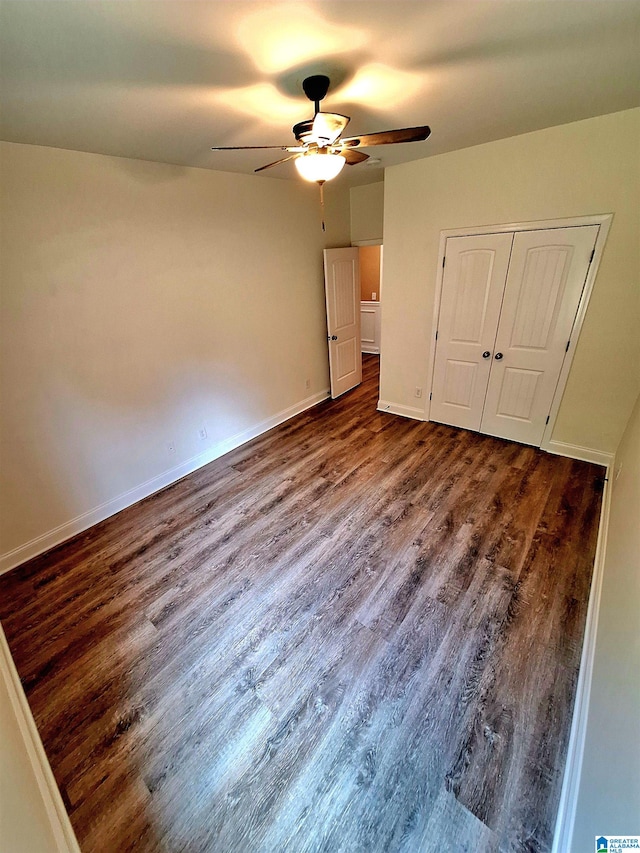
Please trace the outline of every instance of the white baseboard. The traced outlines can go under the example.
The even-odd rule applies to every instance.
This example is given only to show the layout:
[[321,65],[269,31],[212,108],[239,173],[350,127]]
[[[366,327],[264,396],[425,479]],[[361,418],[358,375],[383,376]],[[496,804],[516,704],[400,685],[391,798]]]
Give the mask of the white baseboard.
[[369,347],[363,345],[361,351],[362,353],[369,354],[380,354],[380,348],[379,346],[375,346],[373,345]]
[[541,449],[556,455],[559,455],[583,461],[590,462],[607,467],[611,465],[615,454],[553,440],[549,441],[541,445]]
[[555,829],[552,853],[567,853],[572,847],[573,836],[587,729],[588,712],[596,646],[598,620],[604,571],[612,487],[610,474],[613,470],[613,457],[605,480],[598,536],[590,594],[587,613],[582,653],[562,788]]
[[[26,750],[40,798],[50,826],[57,853],[81,853],[78,844],[48,761],[8,646],[4,632],[0,625],[0,677],[5,683],[9,697],[11,708]],[[8,825],[13,816],[6,815]]]
[[329,395],[329,389],[325,389],[262,421],[214,445],[201,454],[195,456],[118,496],[72,519],[12,550],[0,556],[0,574],[10,570],[30,559],[60,544],[70,538],[169,485],[263,433],[325,400]]
[[395,403],[379,399],[377,406],[377,410],[383,412],[394,414],[421,421],[425,421],[426,418],[424,410]]

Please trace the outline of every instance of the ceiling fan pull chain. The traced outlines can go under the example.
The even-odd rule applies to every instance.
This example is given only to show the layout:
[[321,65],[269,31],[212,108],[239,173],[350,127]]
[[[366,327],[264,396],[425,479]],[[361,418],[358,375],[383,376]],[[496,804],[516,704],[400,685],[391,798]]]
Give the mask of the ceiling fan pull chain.
[[327,231],[326,230],[325,223],[325,217],[324,194],[323,188],[324,184],[324,181],[317,181],[320,188],[320,196],[321,218],[321,227],[323,232]]

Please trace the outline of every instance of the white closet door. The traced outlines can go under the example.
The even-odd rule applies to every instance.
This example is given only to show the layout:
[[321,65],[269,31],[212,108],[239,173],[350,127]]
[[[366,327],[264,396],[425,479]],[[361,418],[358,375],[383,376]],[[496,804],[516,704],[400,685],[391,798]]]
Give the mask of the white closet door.
[[439,320],[430,416],[432,420],[479,431],[486,393],[513,237],[513,233],[448,238],[446,242],[445,264]]
[[485,433],[529,444],[540,445],[565,354],[577,308],[587,274],[599,226],[583,226],[535,231],[517,232],[514,239],[485,404],[480,430]]

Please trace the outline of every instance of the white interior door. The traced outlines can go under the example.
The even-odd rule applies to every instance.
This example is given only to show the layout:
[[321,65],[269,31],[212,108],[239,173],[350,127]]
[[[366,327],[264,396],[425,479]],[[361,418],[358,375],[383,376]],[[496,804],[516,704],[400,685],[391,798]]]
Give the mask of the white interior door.
[[448,238],[446,242],[445,263],[438,329],[430,418],[439,422],[475,430],[480,429],[484,405],[513,238],[513,233]]
[[515,234],[497,336],[480,430],[484,433],[539,446],[542,438],[598,233],[599,225],[519,232]]
[[324,249],[324,265],[331,395],[334,399],[362,382],[362,364],[360,330],[360,284],[358,248]]

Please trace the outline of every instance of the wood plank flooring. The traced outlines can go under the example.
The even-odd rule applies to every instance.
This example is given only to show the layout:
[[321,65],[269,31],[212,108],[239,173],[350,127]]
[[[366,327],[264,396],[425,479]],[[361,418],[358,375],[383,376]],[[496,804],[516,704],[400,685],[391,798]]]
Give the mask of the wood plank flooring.
[[0,616],[44,744],[84,853],[163,851],[169,853],[408,853],[550,850],[568,739],[598,526],[604,469],[447,426],[416,422],[377,412],[377,356],[365,357],[363,385],[339,400],[325,402],[0,579]]

